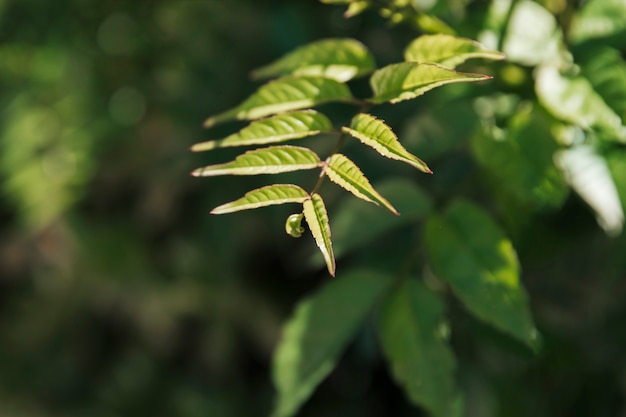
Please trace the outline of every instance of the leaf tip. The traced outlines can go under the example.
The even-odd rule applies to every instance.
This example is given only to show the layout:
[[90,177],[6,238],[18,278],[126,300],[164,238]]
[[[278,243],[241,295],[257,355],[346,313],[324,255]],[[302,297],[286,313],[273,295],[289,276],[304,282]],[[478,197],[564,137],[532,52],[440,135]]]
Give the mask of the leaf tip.
[[190,173],[191,176],[196,177],[200,177],[202,174],[202,169],[196,169]]
[[215,117],[212,117],[208,118],[204,121],[203,126],[205,128],[209,128],[215,125],[216,121],[216,119]]

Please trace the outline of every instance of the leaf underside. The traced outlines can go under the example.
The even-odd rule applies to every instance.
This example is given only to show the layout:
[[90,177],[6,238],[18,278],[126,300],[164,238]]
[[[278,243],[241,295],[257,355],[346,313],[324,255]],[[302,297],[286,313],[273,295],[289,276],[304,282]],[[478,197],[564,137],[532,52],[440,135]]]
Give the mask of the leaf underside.
[[331,233],[327,212],[322,198],[319,194],[313,193],[310,198],[303,202],[303,213],[306,221],[319,249],[323,256],[329,272],[331,276],[335,276],[335,259],[332,246]]
[[244,175],[272,174],[317,168],[322,164],[317,154],[307,148],[285,145],[248,151],[243,154],[238,156],[234,161],[222,164],[212,165],[197,169],[192,172],[193,176]]
[[354,77],[370,73],[375,67],[374,58],[363,44],[353,39],[325,39],[301,47],[270,64],[253,72],[253,78],[269,78],[279,76],[292,75],[320,76],[334,79],[340,82],[348,81]]
[[218,206],[211,211],[211,214],[222,214],[268,206],[289,203],[302,203],[310,196],[307,192],[298,186],[290,184],[274,184],[256,189],[246,193],[243,197],[234,201]]
[[489,50],[481,44],[470,39],[453,36],[445,34],[437,34],[435,35],[424,35],[417,38],[409,44],[404,53],[405,61],[416,62],[425,62],[436,63],[446,67],[453,68],[469,59],[478,58],[497,60],[501,60],[505,58],[504,54],[498,51]]
[[232,109],[209,118],[204,123],[205,127],[210,127],[217,123],[232,120],[253,120],[288,111],[313,107],[320,104],[332,101],[350,101],[353,97],[348,87],[344,84],[329,78],[308,76],[288,76],[270,82],[262,86],[240,105]]
[[452,83],[483,81],[492,77],[485,75],[458,72],[436,64],[426,63],[405,62],[389,65],[378,70],[371,76],[370,83],[375,96],[369,100],[375,104],[387,102],[394,103],[415,98],[435,88]]
[[429,167],[420,159],[408,152],[400,143],[397,137],[390,127],[382,121],[368,114],[361,113],[356,115],[352,120],[350,127],[342,127],[343,131],[376,150],[380,154],[388,158],[404,162],[426,173],[432,173]]
[[190,148],[195,152],[213,150],[211,149],[230,147],[254,145],[261,145],[280,142],[312,136],[323,132],[332,130],[333,126],[329,119],[321,113],[311,110],[304,110],[300,111],[294,111],[270,117],[253,122],[238,132],[223,139],[208,141],[196,144]]

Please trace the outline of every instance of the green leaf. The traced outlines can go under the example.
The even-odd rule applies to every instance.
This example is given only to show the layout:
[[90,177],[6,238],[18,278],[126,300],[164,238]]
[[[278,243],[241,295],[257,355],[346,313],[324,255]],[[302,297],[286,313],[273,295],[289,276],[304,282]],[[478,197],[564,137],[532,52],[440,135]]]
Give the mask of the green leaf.
[[458,37],[445,34],[420,36],[409,44],[404,53],[405,61],[437,63],[443,66],[453,68],[469,59],[476,58],[480,58],[496,60],[501,60],[505,58],[504,54],[498,51],[490,50],[478,42],[465,38]]
[[301,406],[310,396],[315,388],[334,368],[341,354],[390,282],[386,277],[371,271],[350,271],[340,278],[330,282],[318,292],[298,304],[295,312],[284,327],[283,336],[275,352],[273,360],[273,380],[278,392],[277,401],[273,413],[273,417],[288,417],[294,415]]
[[390,127],[380,120],[368,114],[361,113],[356,115],[352,120],[350,127],[343,127],[342,130],[367,145],[373,148],[382,155],[388,158],[401,161],[413,166],[423,172],[428,173],[433,173],[424,162],[407,151],[400,143],[397,137]]
[[288,76],[268,83],[262,86],[252,95],[240,105],[230,110],[209,118],[204,123],[205,127],[210,127],[217,123],[232,120],[253,120],[288,111],[312,107],[319,104],[332,101],[349,101],[353,98],[351,92],[345,84],[328,78],[307,76]]
[[191,151],[197,152],[202,151],[206,151],[218,148],[253,145],[276,143],[316,135],[322,132],[332,130],[333,126],[329,119],[324,114],[311,110],[305,110],[285,113],[253,122],[248,126],[242,129],[237,133],[220,140],[216,140],[208,141],[196,144],[191,147]]
[[543,66],[537,71],[535,88],[539,100],[555,117],[586,129],[592,129],[602,133],[602,137],[619,142],[626,142],[626,128],[622,123],[621,118],[614,112],[594,89],[590,82],[582,76],[566,76],[560,73],[557,67],[549,66]]
[[352,161],[342,154],[336,153],[330,157],[328,164],[324,169],[326,174],[330,180],[350,192],[357,197],[366,201],[379,205],[383,205],[395,215],[399,215],[395,208],[373,188],[362,172]]
[[339,207],[333,221],[333,232],[335,253],[338,257],[358,247],[368,244],[390,230],[423,219],[431,212],[433,203],[429,195],[416,184],[406,179],[394,179],[377,184],[376,188],[391,200],[402,216],[392,216],[376,207],[356,199],[346,199]]
[[360,14],[372,6],[372,3],[368,0],[364,0],[360,1],[355,1],[350,4],[344,14],[344,18],[350,18]]
[[316,76],[331,78],[340,82],[345,82],[355,77],[369,73],[375,68],[374,58],[363,44],[353,39],[325,39],[302,46],[269,65],[252,72],[254,78],[267,78],[287,75]]
[[433,417],[449,417],[455,414],[455,401],[457,397],[455,383],[455,358],[443,335],[447,326],[444,320],[442,302],[424,286],[415,280],[405,280],[403,284],[390,294],[382,309],[379,324],[379,329],[383,350],[390,364],[394,377],[404,388],[412,403],[424,407]]
[[309,194],[304,190],[296,185],[286,184],[275,184],[250,191],[241,198],[231,202],[218,206],[211,211],[211,214],[222,214],[268,206],[289,203],[302,203],[309,198]]
[[307,148],[284,145],[248,151],[243,154],[238,156],[235,160],[227,163],[208,166],[194,170],[191,175],[198,177],[203,176],[234,175],[247,175],[272,174],[317,168],[321,166],[321,162],[317,154]]
[[303,213],[297,213],[289,216],[286,222],[285,227],[286,233],[291,236],[295,238],[299,238],[304,233],[304,229],[301,224],[303,217]]
[[533,324],[526,293],[520,283],[519,263],[511,243],[488,215],[475,205],[464,201],[455,201],[443,215],[434,215],[427,221],[424,238],[430,265],[438,277],[449,282],[454,292],[475,316],[514,336],[534,349],[538,348],[539,343],[538,334]]
[[538,209],[559,207],[567,197],[568,188],[558,168],[554,163],[554,155],[557,150],[557,145],[552,135],[552,126],[545,114],[533,109],[532,105],[526,105],[519,109],[509,120],[509,125],[503,131],[495,126],[486,126],[477,133],[472,140],[472,150],[479,163],[490,175],[494,180],[494,186],[505,194],[512,195],[517,202],[524,202]]
[[335,276],[335,259],[332,246],[331,233],[327,212],[322,198],[318,193],[313,193],[310,199],[304,200],[303,207],[303,213],[306,221],[319,249],[322,254],[327,266],[327,268],[331,276]]
[[593,88],[614,111],[622,118],[622,122],[626,121],[626,63],[618,50],[607,47],[601,47],[597,46],[589,51],[589,55],[586,61],[581,63],[582,74],[589,80]]
[[583,3],[582,9],[573,17],[571,28],[569,32],[570,38],[574,43],[577,43],[596,38],[602,38],[610,36],[617,35],[626,31],[626,3],[622,0],[589,0]]
[[415,98],[435,88],[448,84],[462,82],[472,82],[490,79],[490,76],[478,74],[461,73],[435,64],[424,63],[404,62],[383,67],[372,75],[370,82],[375,96],[370,100],[374,103],[381,103],[386,102],[395,103]]

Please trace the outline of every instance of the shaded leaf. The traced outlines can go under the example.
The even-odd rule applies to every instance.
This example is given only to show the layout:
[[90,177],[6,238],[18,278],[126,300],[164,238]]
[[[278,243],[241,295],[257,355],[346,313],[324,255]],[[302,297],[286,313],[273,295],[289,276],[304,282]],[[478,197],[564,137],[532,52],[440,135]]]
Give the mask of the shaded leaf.
[[494,186],[506,194],[512,195],[517,202],[523,202],[539,209],[548,207],[555,208],[560,206],[567,196],[568,188],[558,168],[554,163],[554,155],[557,150],[557,145],[552,135],[550,122],[545,115],[533,109],[530,104],[519,109],[509,120],[509,125],[503,131],[495,126],[486,126],[477,133],[472,140],[472,150],[479,163],[493,178]]
[[222,164],[212,165],[197,169],[192,172],[192,176],[247,175],[271,174],[316,168],[320,166],[321,162],[318,156],[312,151],[306,148],[285,145],[248,151],[243,154],[238,156],[234,161]]
[[391,200],[402,216],[392,216],[376,207],[356,199],[346,199],[338,208],[334,217],[333,225],[334,247],[336,256],[341,256],[353,249],[368,244],[385,233],[393,229],[424,218],[431,212],[433,203],[429,195],[416,184],[406,179],[394,179],[377,184],[376,188]]
[[332,246],[331,233],[327,212],[322,198],[318,193],[313,193],[310,199],[304,200],[303,207],[303,213],[306,221],[319,249],[323,256],[329,272],[331,276],[335,276],[335,259]]
[[352,100],[352,94],[346,85],[337,81],[328,78],[307,76],[309,77],[288,76],[268,83],[262,86],[252,95],[240,105],[232,109],[207,119],[204,124],[207,128],[217,123],[232,120],[252,120],[287,111],[312,107],[319,104],[332,101],[348,101]]
[[197,152],[210,150],[218,148],[265,144],[280,142],[307,137],[331,130],[333,126],[329,119],[324,114],[311,110],[304,110],[285,113],[253,122],[248,126],[242,129],[238,132],[223,139],[208,141],[196,144],[191,147],[191,151]]
[[278,397],[273,413],[273,417],[288,417],[294,415],[300,407],[310,396],[315,388],[334,368],[340,356],[375,303],[377,299],[386,289],[390,280],[383,276],[371,271],[352,271],[345,274],[340,278],[332,281],[315,294],[299,303],[295,312],[284,327],[283,336],[275,352],[273,360],[273,380],[278,392]]
[[415,280],[405,280],[402,285],[389,295],[382,309],[379,324],[379,332],[384,353],[390,364],[394,377],[403,387],[407,395],[414,404],[424,407],[429,413],[436,417],[449,417],[455,414],[455,402],[457,398],[455,384],[455,358],[445,339],[442,329],[446,326],[443,315],[443,306],[441,301],[423,285]]
[[504,54],[498,51],[490,50],[478,42],[465,38],[458,37],[445,34],[420,36],[409,44],[404,53],[405,61],[438,63],[443,66],[453,68],[469,59],[476,58],[480,58],[496,60],[501,60],[505,58]]
[[535,350],[539,344],[538,334],[533,324],[528,304],[527,295],[520,282],[519,264],[512,244],[488,215],[475,205],[464,201],[455,201],[443,215],[434,215],[427,221],[424,238],[429,262],[438,277],[449,282],[454,292],[475,316],[514,336]]
[[626,128],[622,123],[621,119],[596,92],[590,82],[582,76],[567,76],[560,74],[558,68],[550,66],[543,66],[537,71],[535,89],[540,102],[556,117],[586,129],[593,129],[603,133],[603,137],[620,142],[626,142]]
[[380,103],[387,102],[394,103],[415,98],[435,88],[448,84],[462,82],[472,82],[490,79],[490,76],[478,74],[462,73],[434,64],[424,63],[404,62],[383,67],[372,75],[370,82],[375,96],[370,100],[374,103]]
[[289,203],[302,203],[310,196],[307,192],[298,186],[290,184],[276,184],[259,188],[246,193],[243,197],[234,201],[218,206],[211,211],[211,214],[222,214],[268,206]]
[[359,198],[378,205],[383,205],[395,215],[400,215],[392,205],[373,188],[362,172],[352,161],[342,154],[336,153],[331,156],[325,169],[325,172],[329,179]]
[[428,173],[433,173],[424,162],[407,151],[400,143],[397,137],[390,127],[380,120],[368,114],[361,113],[356,115],[352,120],[350,127],[343,127],[342,130],[359,140],[363,143],[373,148],[382,155],[391,159],[398,160],[409,164],[423,172]]
[[[325,39],[302,46],[269,65],[252,72],[254,78],[267,78],[288,75],[320,76],[334,79],[340,82],[345,82],[355,77],[369,73],[375,68],[374,58],[363,44],[353,39]],[[351,8],[358,3],[352,3]]]
[[581,63],[582,72],[591,84],[593,88],[614,111],[622,118],[622,122],[626,121],[626,63],[618,50],[607,47],[595,47],[589,51],[589,56],[585,62]]

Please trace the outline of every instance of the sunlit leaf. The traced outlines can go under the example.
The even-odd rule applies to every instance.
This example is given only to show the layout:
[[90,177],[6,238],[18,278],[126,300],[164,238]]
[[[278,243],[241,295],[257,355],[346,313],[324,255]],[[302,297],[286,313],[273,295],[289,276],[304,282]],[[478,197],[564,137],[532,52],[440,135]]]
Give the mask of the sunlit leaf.
[[305,110],[285,113],[253,122],[248,126],[242,129],[238,132],[223,139],[208,141],[196,144],[191,147],[193,152],[204,151],[220,148],[275,143],[312,136],[332,129],[332,124],[326,116],[313,110]]
[[319,104],[332,101],[348,101],[352,100],[352,94],[346,85],[337,81],[324,77],[302,76],[288,76],[268,83],[262,86],[252,95],[240,105],[230,110],[209,118],[204,123],[205,127],[210,127],[216,123],[231,120],[252,120],[287,111],[313,107]]
[[362,172],[352,161],[342,154],[336,153],[330,157],[328,164],[325,168],[325,172],[329,179],[359,198],[371,202],[375,204],[384,206],[393,213],[397,215],[399,214],[393,206],[373,188]]
[[575,14],[572,20],[571,30],[569,31],[570,39],[574,42],[582,42],[590,39],[606,37],[626,32],[626,2],[623,0],[589,0],[584,2],[582,7],[579,12]]
[[537,65],[546,61],[558,59],[559,49],[561,42],[562,35],[558,27],[556,17],[537,2],[527,0],[516,1],[508,20],[507,29],[503,44],[503,50],[508,60],[526,65]]
[[235,175],[246,175],[273,174],[301,170],[312,169],[320,166],[321,162],[318,156],[312,151],[306,148],[285,145],[254,150],[249,151],[239,156],[233,161],[227,163],[207,166],[193,171],[192,175],[197,177],[202,176]]
[[375,68],[374,58],[363,44],[353,39],[327,39],[310,43],[295,50],[269,65],[252,72],[255,78],[267,78],[288,75],[320,76],[334,79],[340,82],[345,82],[356,76],[367,74]]
[[361,141],[363,143],[373,148],[382,155],[391,159],[398,160],[409,164],[426,173],[433,173],[424,162],[407,151],[400,143],[397,137],[390,127],[380,120],[368,114],[360,113],[352,119],[350,127],[343,127],[342,130]]
[[360,200],[354,199],[345,199],[336,211],[333,221],[333,242],[336,256],[340,256],[353,249],[367,244],[380,237],[391,230],[426,217],[432,209],[432,198],[416,184],[406,179],[395,179],[376,184],[376,189],[394,203],[401,216],[391,216],[386,212],[373,205],[365,204]]
[[622,123],[621,119],[594,90],[589,81],[582,76],[563,76],[555,66],[543,66],[537,71],[536,80],[536,93],[541,103],[556,117],[586,129],[594,129],[606,134],[602,136],[617,141],[626,142],[626,128]]
[[375,96],[370,100],[375,103],[389,102],[394,103],[415,98],[435,88],[448,84],[462,82],[471,82],[491,79],[487,75],[464,73],[458,72],[435,64],[423,63],[405,62],[387,66],[376,71],[372,76],[370,82]]
[[422,32],[427,33],[431,33],[435,34],[439,33],[451,35],[455,35],[456,31],[442,20],[435,16],[431,14],[420,12],[414,18],[414,23],[417,28]]
[[306,221],[319,249],[323,256],[329,272],[331,276],[335,276],[335,259],[332,246],[331,233],[327,212],[322,198],[319,194],[313,193],[310,198],[303,202],[303,213]]
[[513,246],[487,214],[473,204],[463,201],[456,201],[441,215],[434,215],[427,221],[424,238],[429,262],[436,275],[450,283],[453,290],[469,310],[475,316],[514,336],[535,350],[539,346],[538,334],[533,324],[526,293],[520,282],[520,268]]
[[341,354],[373,307],[380,295],[384,292],[391,281],[385,277],[371,271],[351,271],[330,282],[317,293],[299,303],[294,314],[285,325],[282,338],[275,352],[273,363],[273,380],[278,392],[278,396],[273,415],[275,417],[286,417],[293,416],[301,406],[310,396],[315,388],[334,368]]
[[372,3],[368,0],[363,0],[359,1],[355,1],[350,4],[344,15],[345,18],[349,18],[353,17],[362,13],[366,10],[371,7]]
[[241,198],[231,202],[218,206],[211,211],[212,214],[222,214],[268,206],[289,203],[302,203],[310,196],[307,192],[298,186],[289,184],[275,184],[250,191]]
[[438,63],[443,66],[453,68],[469,59],[476,58],[480,58],[496,60],[503,60],[505,55],[500,52],[489,50],[484,46],[477,42],[469,39],[443,34],[420,36],[409,44],[404,53],[405,61]]
[[607,165],[607,161],[590,147],[586,146],[578,146],[560,152],[557,156],[557,162],[564,172],[567,180],[573,188],[594,211],[599,225],[610,235],[617,235],[621,232],[624,222],[624,209],[621,204],[620,197],[616,184]]
[[403,387],[407,395],[414,404],[424,407],[433,417],[451,417],[454,413],[455,400],[457,399],[455,384],[455,358],[444,337],[445,324],[442,303],[434,294],[416,280],[411,279],[406,281],[389,295],[382,309],[379,324],[379,332],[384,353],[390,363],[394,377]]
[[524,202],[537,209],[549,207],[555,208],[561,206],[567,195],[567,186],[554,162],[554,155],[557,150],[557,145],[552,135],[550,122],[545,115],[528,105],[521,108],[509,119],[509,125],[504,129],[500,129],[495,126],[486,126],[477,133],[472,140],[472,150],[478,161],[494,180],[494,186],[503,192],[514,197],[516,202]]

